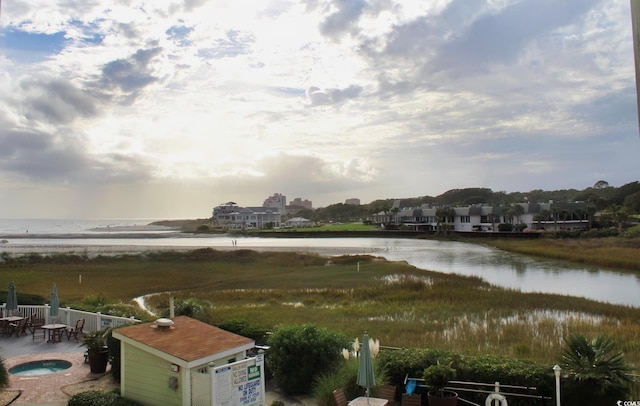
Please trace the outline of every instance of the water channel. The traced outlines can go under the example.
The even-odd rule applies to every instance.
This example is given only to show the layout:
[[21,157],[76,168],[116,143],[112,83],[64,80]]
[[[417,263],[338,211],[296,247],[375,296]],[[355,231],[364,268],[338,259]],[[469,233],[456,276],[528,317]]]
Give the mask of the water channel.
[[392,238],[271,238],[233,237],[226,236],[186,237],[175,235],[158,238],[37,238],[21,238],[0,246],[0,251],[4,249],[16,252],[27,250],[36,252],[53,248],[81,252],[87,247],[126,251],[128,247],[153,249],[158,248],[185,248],[208,247],[222,249],[263,249],[301,251],[319,253],[323,255],[366,254],[381,256],[393,261],[404,261],[419,268],[448,273],[478,276],[492,284],[515,289],[525,292],[542,292],[583,297],[604,302],[640,307],[640,278],[632,273],[598,267],[587,267],[554,260],[536,259],[521,255],[509,253],[479,244],[428,240]]

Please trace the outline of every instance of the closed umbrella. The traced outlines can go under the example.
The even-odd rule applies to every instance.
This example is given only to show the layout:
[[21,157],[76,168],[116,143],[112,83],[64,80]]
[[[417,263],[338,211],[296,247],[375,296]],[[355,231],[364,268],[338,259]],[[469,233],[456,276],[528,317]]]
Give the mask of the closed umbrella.
[[370,388],[375,387],[375,377],[374,373],[370,347],[369,346],[369,337],[366,331],[364,335],[360,354],[357,381],[358,385],[363,387],[366,389],[367,403],[369,403]]
[[8,292],[5,308],[6,316],[10,316],[12,313],[12,311],[18,310],[18,306],[16,290],[15,285],[13,280],[9,283]]
[[49,316],[53,318],[54,318],[58,317],[59,309],[59,300],[57,291],[57,287],[54,283],[50,294],[50,303]]

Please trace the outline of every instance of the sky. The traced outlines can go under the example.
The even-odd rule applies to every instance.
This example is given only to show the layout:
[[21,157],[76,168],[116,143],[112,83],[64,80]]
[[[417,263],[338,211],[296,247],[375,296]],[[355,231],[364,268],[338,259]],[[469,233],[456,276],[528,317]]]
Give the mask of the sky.
[[365,204],[377,199],[435,196],[456,188],[483,187],[506,192],[589,188],[601,179],[617,187],[640,178],[640,146],[629,0],[185,0],[181,1],[91,0],[4,0],[0,16],[0,218],[208,218],[214,206],[231,200],[241,206],[259,206],[274,193],[311,200],[316,208],[358,197]]

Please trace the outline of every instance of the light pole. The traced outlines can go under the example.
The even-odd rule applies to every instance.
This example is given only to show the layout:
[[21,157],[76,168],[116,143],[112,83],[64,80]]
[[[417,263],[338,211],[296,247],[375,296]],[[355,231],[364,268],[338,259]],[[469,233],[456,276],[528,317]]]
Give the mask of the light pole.
[[562,370],[560,366],[556,364],[553,368],[554,374],[555,374],[556,388],[556,406],[560,406],[561,405],[560,396],[560,380],[561,370]]

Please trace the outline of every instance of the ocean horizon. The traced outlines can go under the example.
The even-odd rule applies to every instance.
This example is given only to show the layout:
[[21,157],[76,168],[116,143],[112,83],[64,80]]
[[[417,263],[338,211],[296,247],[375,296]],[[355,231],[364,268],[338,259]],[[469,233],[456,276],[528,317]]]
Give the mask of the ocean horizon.
[[168,220],[164,218],[92,218],[90,219],[0,219],[0,234],[9,235],[26,235],[31,234],[35,235],[58,234],[72,234],[103,233],[107,230],[111,229],[116,230],[120,228],[140,226],[145,226],[155,221]]

